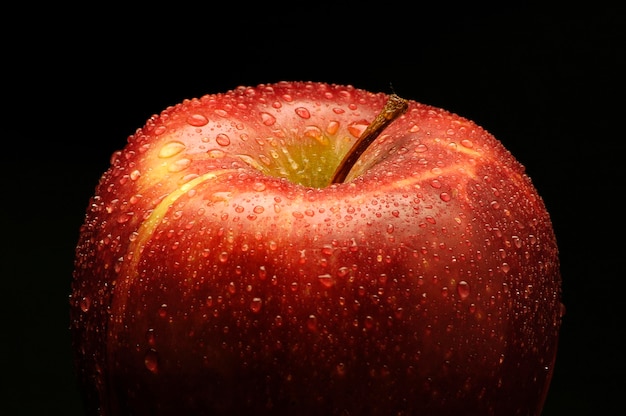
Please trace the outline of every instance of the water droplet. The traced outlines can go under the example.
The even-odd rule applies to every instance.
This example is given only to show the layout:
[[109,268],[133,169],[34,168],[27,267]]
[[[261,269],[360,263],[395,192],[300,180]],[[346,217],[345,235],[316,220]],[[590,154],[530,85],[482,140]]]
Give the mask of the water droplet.
[[311,331],[317,331],[317,324],[318,324],[316,316],[312,314],[311,316],[310,314],[307,320],[307,328]]
[[327,142],[324,137],[322,131],[319,127],[315,126],[306,126],[303,133],[304,136],[310,138],[314,139],[322,143],[326,144]]
[[336,134],[338,130],[340,125],[339,122],[335,121],[330,121],[327,126],[326,129],[326,133],[332,135]]
[[154,346],[156,342],[156,338],[155,335],[154,330],[155,329],[151,328],[146,331],[146,336],[145,334],[146,341],[150,346]]
[[468,283],[466,281],[462,280],[457,285],[457,292],[460,298],[461,299],[465,299],[469,296],[470,292],[470,288]]
[[440,195],[440,199],[445,202],[449,202],[451,199],[451,198],[450,194],[446,193],[447,192],[442,192]]
[[219,261],[222,263],[226,263],[228,259],[228,252],[221,252],[219,256]]
[[225,154],[223,150],[219,149],[211,149],[206,151],[207,155],[212,159],[220,159],[227,155]]
[[462,145],[467,148],[473,148],[473,142],[471,140],[467,139],[463,139],[462,141],[461,139],[461,145]]
[[333,286],[334,285],[334,281],[331,275],[329,274],[322,274],[324,275],[319,275],[318,278],[320,282],[324,287],[329,288]]
[[194,115],[190,115],[187,119],[187,123],[191,125],[196,127],[200,127],[205,125],[209,122],[208,118],[203,115],[199,114],[192,114]]
[[507,263],[502,263],[501,268],[501,269],[505,274],[509,272],[510,270],[510,265]]
[[114,269],[115,273],[120,273],[120,272],[122,268],[122,264],[124,260],[124,259],[123,255],[122,257],[119,257],[114,265]]
[[386,285],[386,284],[388,280],[388,275],[384,273],[381,273],[378,278],[378,282],[382,285]]
[[131,172],[129,176],[131,180],[135,181],[136,180],[141,176],[141,174],[139,170],[135,170]]
[[144,357],[144,363],[146,368],[151,372],[155,374],[159,373],[158,372],[158,355],[156,350],[152,348],[146,352],[146,353]]
[[91,299],[88,297],[83,297],[80,301],[80,309],[84,312],[88,312],[90,308],[91,304]]
[[164,303],[159,307],[158,312],[157,311],[159,317],[164,318],[167,316],[167,304]]
[[311,115],[308,109],[303,107],[299,107],[295,109],[296,114],[302,118],[307,119],[308,119],[312,116]]
[[187,147],[182,142],[178,141],[172,141],[165,144],[160,150],[157,157],[164,158],[168,158],[173,156],[183,151]]
[[259,279],[261,280],[265,280],[267,277],[267,270],[265,266],[260,266],[259,269]]
[[350,269],[348,267],[344,266],[338,269],[337,274],[338,277],[344,277],[348,275]]
[[428,147],[426,145],[422,144],[418,144],[415,148],[415,152],[418,153],[422,153],[427,151],[428,149]]
[[187,158],[183,158],[171,163],[168,167],[168,171],[173,173],[177,172],[180,172],[184,170],[191,165],[191,160]]
[[533,286],[532,284],[528,284],[525,289],[524,291],[524,295],[526,298],[530,296],[533,292]]
[[270,158],[263,154],[261,154],[260,156],[259,154],[259,159],[266,165],[268,166],[271,165],[272,162]]
[[257,297],[256,297],[254,298],[253,298],[250,304],[250,309],[253,313],[257,313],[260,311],[262,306],[262,302],[261,298]]
[[348,130],[352,136],[356,137],[356,138],[360,137],[363,132],[368,127],[369,123],[366,120],[362,120],[357,122],[352,123],[348,126]]
[[268,113],[264,112],[261,114],[262,123],[267,126],[271,126],[272,125],[276,122],[276,118],[272,115]]
[[118,217],[117,219],[117,223],[119,224],[123,224],[129,221],[132,217],[134,214],[134,212],[126,212]]
[[222,133],[221,133],[217,135],[216,140],[217,143],[222,146],[228,146],[230,143],[230,139],[226,134]]

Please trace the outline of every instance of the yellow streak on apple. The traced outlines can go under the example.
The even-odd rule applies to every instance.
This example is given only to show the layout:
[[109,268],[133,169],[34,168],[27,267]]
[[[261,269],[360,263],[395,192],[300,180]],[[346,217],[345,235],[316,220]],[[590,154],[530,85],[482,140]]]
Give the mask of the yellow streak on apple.
[[[450,165],[441,169],[440,172],[435,173],[429,170],[419,174],[419,175],[414,174],[413,176],[409,177],[390,183],[388,188],[385,188],[385,190],[409,187],[415,187],[416,183],[420,182],[424,182],[440,176],[444,176],[449,173],[458,171],[458,167],[455,165]],[[470,148],[464,147],[456,147],[457,152],[466,154],[474,159],[483,159],[484,155],[480,152]],[[359,176],[364,173],[359,170],[361,169],[353,169],[347,178],[347,182],[349,182],[357,176]],[[474,165],[467,163],[465,166],[471,167],[471,169],[465,169],[472,178],[476,178],[476,170]],[[356,175],[353,174],[354,171]]]
[[[155,230],[161,223],[166,213],[179,198],[192,189],[204,182],[213,180],[218,177],[228,173],[232,173],[233,169],[223,169],[210,172],[197,177],[183,184],[161,200],[146,219],[139,226],[137,232],[137,238],[129,247],[129,253],[132,253],[130,261],[126,265],[127,274],[123,283],[126,290],[119,290],[117,294],[119,297],[118,304],[125,308],[127,298],[129,294],[129,290],[134,280],[138,275],[138,265],[144,248],[146,243],[152,236]],[[115,317],[118,323],[121,317]]]

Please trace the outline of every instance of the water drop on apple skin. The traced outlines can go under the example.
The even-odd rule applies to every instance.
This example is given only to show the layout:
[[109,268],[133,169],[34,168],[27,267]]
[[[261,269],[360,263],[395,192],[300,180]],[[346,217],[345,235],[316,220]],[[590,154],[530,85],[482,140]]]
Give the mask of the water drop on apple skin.
[[254,298],[253,298],[250,304],[250,310],[254,313],[259,313],[261,309],[263,303],[261,298],[256,297]]
[[295,109],[295,113],[300,117],[304,119],[308,119],[311,117],[311,113],[310,112],[307,108],[303,107],[298,107]]
[[262,123],[267,126],[271,126],[276,123],[276,118],[272,115],[268,113],[264,112],[261,114]]
[[457,287],[457,291],[460,299],[463,300],[467,298],[470,294],[470,287],[468,283],[463,280],[458,283]]
[[91,306],[91,299],[88,297],[83,297],[80,302],[80,309],[84,312],[88,312]]
[[221,146],[227,146],[230,144],[230,140],[229,136],[223,133],[219,133],[216,138],[216,142]]
[[319,275],[318,278],[320,282],[325,288],[329,288],[333,286],[334,285],[334,281],[332,275],[328,274],[322,274],[324,275]]
[[156,350],[154,349],[150,349],[145,353],[144,360],[144,364],[146,368],[147,369],[152,373],[157,374],[159,369],[158,359],[158,355]]
[[209,121],[207,117],[203,115],[199,114],[192,114],[194,115],[190,115],[187,119],[187,123],[191,125],[196,127],[200,127],[206,125]]
[[170,141],[161,147],[158,154],[159,158],[169,158],[174,156],[180,153],[186,148],[185,144],[179,141]]

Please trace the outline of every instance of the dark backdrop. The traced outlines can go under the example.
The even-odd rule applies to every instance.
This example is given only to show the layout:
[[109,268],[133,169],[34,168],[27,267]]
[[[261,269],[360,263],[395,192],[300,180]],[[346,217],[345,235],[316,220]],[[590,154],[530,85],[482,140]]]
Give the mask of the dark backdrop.
[[624,236],[624,129],[624,90],[621,84],[625,67],[624,15],[611,8],[553,9],[518,3],[514,6],[459,5],[446,3],[425,7],[419,3],[353,2],[337,8],[337,4],[245,5],[197,8],[180,2],[126,10],[99,3],[87,6],[26,6],[3,12],[3,102],[0,152],[1,216],[2,364],[0,414],[83,414],[73,375],[68,329],[68,299],[74,248],[87,203],[101,174],[108,166],[109,157],[149,116],[184,99],[247,85],[285,80],[308,80],[350,84],[373,91],[396,92],[401,96],[455,111],[488,129],[524,164],[551,212],[561,251],[565,314],[555,375],[543,415],[608,415],[620,407],[624,386]]

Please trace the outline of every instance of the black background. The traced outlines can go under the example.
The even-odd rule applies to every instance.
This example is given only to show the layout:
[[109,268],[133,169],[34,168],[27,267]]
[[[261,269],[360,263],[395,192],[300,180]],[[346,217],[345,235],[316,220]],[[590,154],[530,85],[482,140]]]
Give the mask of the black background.
[[97,2],[86,6],[27,6],[3,12],[3,110],[0,124],[1,206],[1,366],[0,413],[6,415],[83,414],[73,374],[68,328],[68,299],[75,244],[87,203],[111,156],[148,117],[181,100],[249,85],[286,80],[307,80],[346,84],[375,91],[396,92],[403,97],[448,109],[475,121],[498,137],[525,166],[551,213],[561,252],[564,298],[566,308],[555,374],[543,415],[607,415],[622,407],[624,362],[625,236],[624,183],[625,133],[623,73],[625,69],[624,16],[615,8],[600,5],[557,8],[518,3],[512,6],[440,4],[427,7],[419,3],[349,2],[274,5],[270,4],[221,6],[153,3],[149,8],[124,9]]

